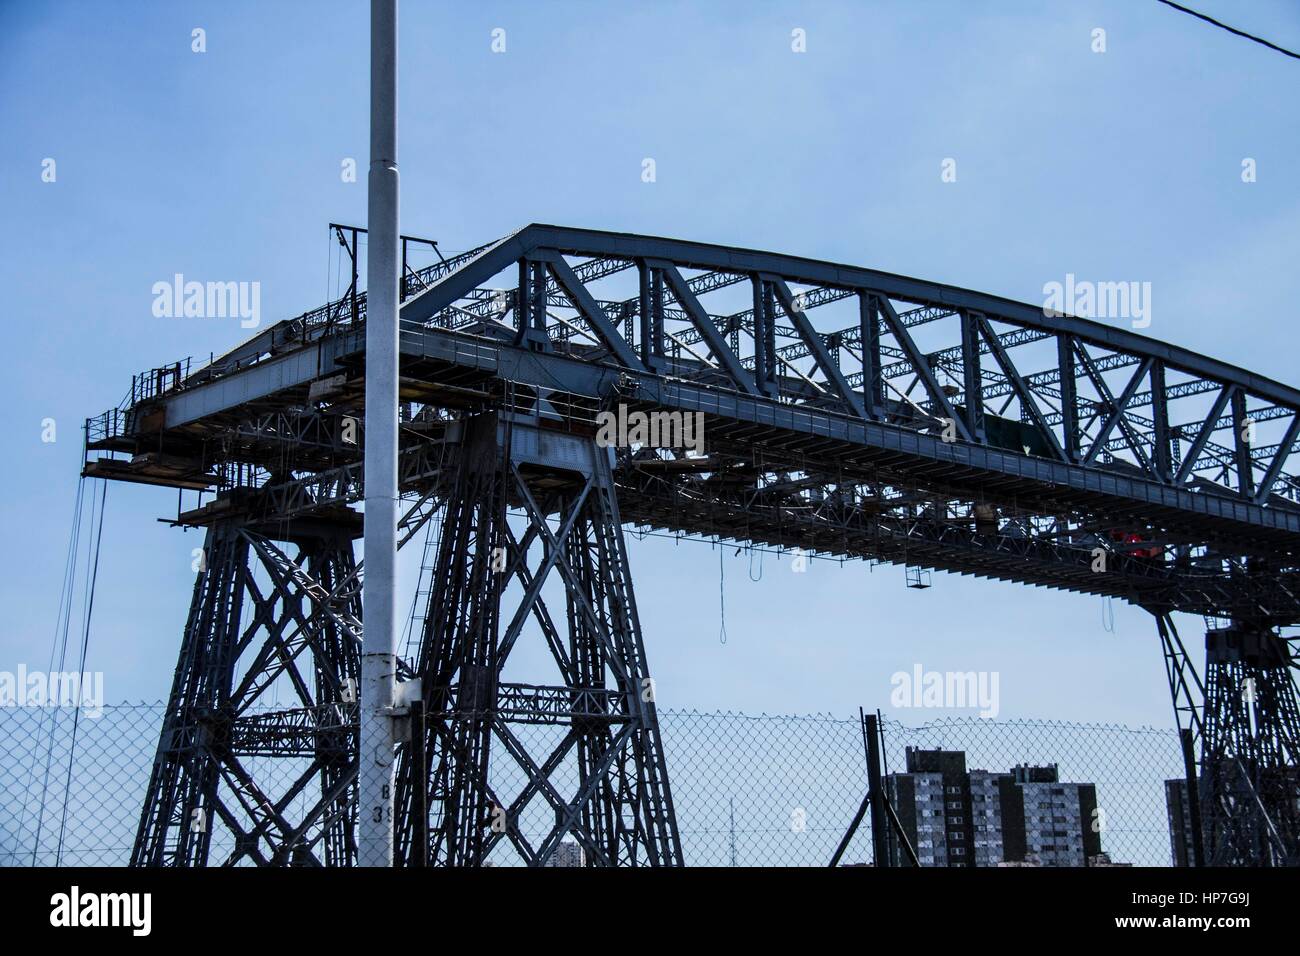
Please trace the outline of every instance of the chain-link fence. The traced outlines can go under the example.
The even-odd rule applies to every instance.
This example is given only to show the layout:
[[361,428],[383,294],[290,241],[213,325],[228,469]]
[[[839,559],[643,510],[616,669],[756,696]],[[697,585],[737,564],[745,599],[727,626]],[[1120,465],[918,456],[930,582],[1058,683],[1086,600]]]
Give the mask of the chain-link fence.
[[[868,783],[861,721],[851,718],[660,711],[661,729],[685,863],[700,866],[824,866],[829,862],[861,803]],[[0,866],[125,865],[129,860],[161,725],[162,705],[107,705],[98,718],[65,709],[0,707]],[[961,716],[913,726],[885,720],[883,761],[886,774],[907,771],[906,748],[962,750],[967,769],[1006,773],[1018,765],[1055,765],[1061,783],[1095,784],[1101,849],[1117,862],[1163,866],[1172,860],[1163,781],[1182,776],[1178,735],[1170,730],[1029,720],[997,721]],[[282,789],[307,766],[303,759],[259,757],[249,762],[250,774]],[[532,802],[517,821],[521,831],[541,835],[553,821],[553,809],[541,799]],[[865,821],[842,856],[846,864],[872,861],[870,828]],[[513,760],[493,758],[493,784],[508,792],[523,772]],[[561,794],[576,781],[576,769],[562,762],[550,777]],[[543,750],[557,728],[529,727],[528,747]],[[214,830],[211,860],[218,861],[234,841]],[[499,866],[515,862],[504,840],[489,859]]]
[[128,863],[146,790],[164,710],[160,704],[104,706],[98,717],[65,708],[21,707],[0,709],[0,866],[120,866]]

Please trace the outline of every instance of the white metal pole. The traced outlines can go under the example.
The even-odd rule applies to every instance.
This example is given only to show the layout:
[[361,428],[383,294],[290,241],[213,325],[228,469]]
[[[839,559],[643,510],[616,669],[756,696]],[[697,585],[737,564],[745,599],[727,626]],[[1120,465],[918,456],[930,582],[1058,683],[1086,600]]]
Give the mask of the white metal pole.
[[392,729],[396,668],[396,555],[398,423],[398,210],[399,182],[397,160],[397,0],[371,0],[371,114],[368,189],[368,260],[365,375],[363,640],[361,672],[358,863],[363,866],[392,866],[393,857],[394,755]]

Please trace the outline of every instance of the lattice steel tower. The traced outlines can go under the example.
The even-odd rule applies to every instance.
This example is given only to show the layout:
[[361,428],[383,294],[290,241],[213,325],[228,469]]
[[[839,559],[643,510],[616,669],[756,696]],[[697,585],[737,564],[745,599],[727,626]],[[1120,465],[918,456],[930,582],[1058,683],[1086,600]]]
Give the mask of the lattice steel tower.
[[[356,700],[360,639],[360,585],[352,549],[354,527],[317,521],[300,522],[289,537],[299,552],[292,559],[274,542],[275,530],[234,519],[213,522],[198,560],[200,566],[132,859],[133,866],[202,866],[212,862],[215,848],[222,863],[347,865],[354,857],[356,726]],[[271,703],[276,686],[285,686],[294,706]],[[219,825],[225,838],[214,848],[213,833]]]
[[[604,865],[668,865],[682,862],[672,803],[611,469],[613,451],[587,436],[544,430],[520,415],[487,413],[465,420],[463,440],[446,501],[432,585],[414,667],[424,689],[426,729],[404,748],[398,781],[398,855],[409,864],[425,843],[429,864],[479,865],[499,840],[511,842],[525,863],[547,863],[564,837],[576,839],[589,863]],[[542,685],[501,680],[526,624],[535,621],[555,667],[551,683]],[[554,817],[531,838],[521,822],[529,803],[537,798]],[[495,737],[518,772],[513,786],[488,763]],[[577,761],[569,791],[561,793],[552,775],[571,752]],[[544,600],[545,585],[555,575],[563,586],[563,617]],[[539,753],[520,730],[540,726],[558,730]],[[513,529],[506,513],[511,506],[523,512],[521,527]],[[434,807],[426,842],[422,837],[426,807]]]
[[1200,799],[1204,817],[1206,861],[1211,865],[1300,865],[1300,774],[1295,755],[1300,736],[1300,720],[1290,676],[1291,648],[1267,625],[1242,625],[1208,631],[1206,636],[1205,729],[1202,747]]

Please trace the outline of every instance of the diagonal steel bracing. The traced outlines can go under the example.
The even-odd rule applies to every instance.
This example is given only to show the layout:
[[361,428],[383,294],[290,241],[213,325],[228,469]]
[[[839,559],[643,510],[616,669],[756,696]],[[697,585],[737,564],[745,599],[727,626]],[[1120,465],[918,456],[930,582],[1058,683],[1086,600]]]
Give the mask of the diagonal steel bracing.
[[[614,488],[610,452],[587,437],[543,434],[532,425],[489,414],[468,421],[454,482],[447,493],[438,558],[413,673],[422,681],[425,728],[415,730],[398,763],[398,856],[408,865],[479,865],[505,844],[527,865],[547,865],[565,840],[579,846],[588,865],[681,865],[681,851]],[[503,676],[530,623],[548,650],[553,668],[547,682],[506,681]],[[562,588],[563,619],[547,605]],[[428,821],[419,820],[419,807],[428,807]]]
[[[264,865],[350,865],[354,852],[356,744],[355,703],[359,661],[359,582],[349,532],[300,539],[298,558],[292,559],[272,541],[233,521],[210,526],[132,857],[133,866],[233,865],[249,861]],[[290,696],[289,707],[278,701],[276,687]]]
[[[1240,622],[1207,631],[1205,678],[1201,681],[1169,614],[1156,614],[1178,726],[1185,739],[1193,821],[1200,842],[1201,866],[1300,866],[1300,770],[1300,714],[1297,710],[1294,682],[1295,658],[1289,643],[1264,622]],[[1200,754],[1191,762],[1197,745]]]

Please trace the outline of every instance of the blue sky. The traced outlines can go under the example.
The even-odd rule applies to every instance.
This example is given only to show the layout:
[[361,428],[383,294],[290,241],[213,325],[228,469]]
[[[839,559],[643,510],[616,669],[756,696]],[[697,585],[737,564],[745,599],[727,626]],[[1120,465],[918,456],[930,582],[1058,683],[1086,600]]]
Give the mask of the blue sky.
[[[402,4],[400,142],[403,229],[463,250],[533,221],[671,235],[855,263],[1040,302],[1044,283],[1066,275],[1152,282],[1152,334],[1295,385],[1293,303],[1300,299],[1300,134],[1294,99],[1300,64],[1154,3],[486,3],[406,3]],[[7,292],[2,400],[12,439],[0,489],[0,515],[9,545],[0,556],[0,670],[45,666],[78,474],[81,420],[119,402],[135,371],[228,348],[248,334],[235,321],[159,319],[151,315],[151,285],[174,275],[260,281],[265,323],[320,305],[330,291],[328,221],[365,223],[367,4],[358,3],[118,3],[0,4],[0,255]],[[1172,721],[1155,629],[1145,613],[1116,604],[1114,634],[1103,630],[1101,600],[936,574],[931,590],[906,590],[902,568],[816,562],[806,575],[767,558],[761,583],[748,580],[748,558],[726,555],[727,645],[719,644],[718,553],[706,544],[646,540],[631,547],[638,599],[662,706],[777,713],[889,708],[890,674],[913,668],[999,671],[1002,714],[1169,726]],[[167,693],[191,587],[190,554],[201,538],[157,523],[176,503],[163,489],[110,487],[89,668],[105,671],[108,700],[157,700]],[[1288,2],[1200,0],[1198,8],[1292,48],[1300,47],[1300,13]],[[357,158],[359,182],[341,182],[340,162]],[[940,162],[957,159],[958,182],[941,183]],[[206,30],[207,53],[191,53],[192,28]],[[1258,182],[1240,181],[1244,157],[1257,160]],[[58,441],[41,442],[42,419],[57,420]],[[791,52],[792,29],[806,30],[807,53]],[[1107,52],[1091,52],[1091,31],[1106,29]],[[643,158],[656,159],[657,182],[641,182]],[[57,181],[41,182],[42,159],[56,159]],[[506,53],[491,52],[491,30],[505,29]],[[1186,619],[1183,634],[1197,647],[1199,620]]]

